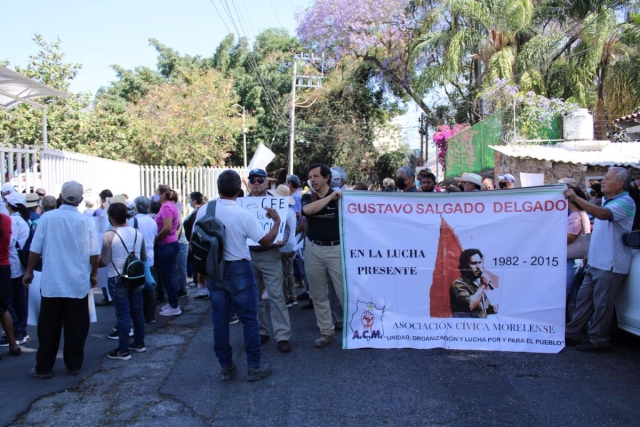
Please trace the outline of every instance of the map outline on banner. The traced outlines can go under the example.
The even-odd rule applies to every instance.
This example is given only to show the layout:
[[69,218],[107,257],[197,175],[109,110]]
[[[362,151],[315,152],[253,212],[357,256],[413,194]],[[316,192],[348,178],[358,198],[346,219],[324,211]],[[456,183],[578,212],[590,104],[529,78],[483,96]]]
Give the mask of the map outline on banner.
[[[342,268],[344,280],[343,295],[345,318],[345,326],[342,331],[344,349],[369,347],[378,348],[436,348],[547,352],[551,353],[560,351],[564,346],[564,300],[560,287],[564,288],[566,249],[566,201],[562,195],[565,185],[551,185],[505,191],[441,194],[351,192],[340,200],[341,209],[340,222]],[[372,226],[394,228],[393,225],[403,225],[396,217],[393,221],[381,222],[382,213],[369,206],[367,208],[374,212],[369,220],[364,218],[368,213],[351,214],[348,209],[352,203],[368,199],[376,199],[380,206],[392,204],[394,209],[400,209],[400,206],[409,201],[415,205],[440,204],[470,203],[475,201],[494,207],[495,213],[487,212],[477,216],[483,218],[482,226],[469,225],[472,220],[459,221],[453,220],[454,226],[459,225],[467,246],[462,248],[466,250],[476,246],[491,248],[480,258],[482,262],[478,268],[479,280],[485,281],[492,286],[487,289],[487,306],[492,303],[492,298],[497,298],[497,315],[485,310],[485,318],[480,319],[461,314],[444,319],[448,324],[471,328],[482,329],[487,332],[477,332],[475,339],[482,343],[465,346],[459,343],[450,343],[442,340],[429,346],[422,343],[409,341],[387,347],[364,340],[369,345],[359,344],[354,346],[351,327],[352,317],[357,313],[356,306],[352,301],[366,302],[386,307],[384,329],[388,339],[396,335],[386,323],[395,320],[397,326],[398,313],[394,312],[393,301],[377,300],[374,294],[352,289],[354,279],[367,282],[365,289],[371,288],[379,278],[371,274],[356,273],[353,263],[346,252],[353,249],[353,241],[371,240],[370,244],[376,241],[372,230]],[[521,259],[518,267],[494,266],[489,264],[502,258],[493,255],[500,253],[500,248],[505,246],[510,249],[523,247],[526,253],[526,245],[518,245],[510,240],[509,233],[496,233],[493,242],[486,239],[477,241],[480,236],[487,235],[486,222],[491,220],[490,215],[496,215],[495,226],[502,230],[500,221],[508,220],[521,227],[528,222],[527,213],[533,218],[549,218],[553,224],[548,224],[546,229],[553,229],[557,239],[547,239],[543,234],[537,243],[531,243],[532,251],[538,252],[534,260]],[[530,307],[525,300],[514,305],[514,283],[524,283],[530,275],[531,284],[524,289],[524,294],[530,295],[539,283],[535,281],[543,267],[533,267],[537,260],[541,262],[555,263],[544,268],[550,279],[548,287],[554,287],[549,295],[542,299],[536,293]],[[424,277],[435,272],[435,250],[430,250],[429,254],[430,260],[422,259],[414,262],[419,267],[412,273],[419,276],[423,287],[422,292],[429,292],[434,282],[433,278],[423,281]],[[533,201],[546,201],[548,206],[555,203],[548,211],[532,210],[533,204],[524,206],[532,212],[525,212],[518,204],[529,199]],[[382,247],[390,240],[402,241],[404,234],[394,231],[391,236],[378,237],[378,243],[383,242]],[[435,219],[451,218],[452,213],[430,215],[431,237]],[[393,285],[388,291],[394,294],[394,284],[391,276],[386,276],[386,283]],[[438,319],[430,316],[428,309],[425,316],[419,319],[429,319],[432,323]],[[366,234],[350,226],[355,224],[366,230]],[[390,263],[395,269],[408,268],[396,263]],[[502,280],[507,279],[507,291],[502,290]],[[514,307],[522,307],[523,312],[519,314],[513,312]],[[533,223],[530,230],[536,235],[537,226]],[[398,217],[402,212],[395,211],[388,215]],[[487,344],[487,339],[495,339],[494,344]],[[421,339],[420,336],[413,335],[412,339]],[[500,307],[507,308],[502,315]],[[430,246],[438,245],[431,240]],[[544,321],[539,320],[545,316],[549,317]],[[449,332],[450,336],[455,337],[455,333]],[[377,289],[383,289],[378,282]],[[468,217],[473,219],[474,212]],[[562,322],[558,321],[562,313]],[[473,236],[477,236],[474,244]],[[541,285],[540,289],[548,289]],[[473,240],[468,240],[471,234]],[[521,281],[520,276],[526,277]],[[370,247],[366,244],[362,247]]]

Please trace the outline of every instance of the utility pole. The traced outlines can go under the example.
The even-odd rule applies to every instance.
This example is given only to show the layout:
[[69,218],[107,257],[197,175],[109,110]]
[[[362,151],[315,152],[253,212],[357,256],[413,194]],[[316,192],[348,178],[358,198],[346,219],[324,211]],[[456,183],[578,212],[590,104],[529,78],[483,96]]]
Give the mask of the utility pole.
[[[292,89],[291,94],[290,123],[290,140],[289,155],[288,174],[291,175],[295,172],[293,170],[294,164],[295,132],[295,118],[296,96],[296,87],[317,88],[321,88],[324,70],[324,57],[314,57],[313,53],[309,54],[303,54],[295,55],[293,63]],[[321,75],[310,76],[308,75],[297,76],[297,62],[298,60],[309,62],[321,61]]]
[[428,129],[427,118],[425,114],[421,113],[419,120],[419,131],[421,140],[420,151],[420,155],[423,167],[426,162],[428,165],[428,143],[429,145],[428,136]]
[[288,174],[293,176],[294,158],[295,134],[295,115],[296,93],[296,84],[297,64],[298,56],[294,57],[293,68],[292,85],[291,98],[290,121],[290,136],[289,157]]
[[245,108],[243,104],[242,109],[242,114],[243,138],[243,142],[244,162],[244,167],[246,170],[247,166],[247,154],[246,135],[246,131],[247,131],[246,127],[246,123]]

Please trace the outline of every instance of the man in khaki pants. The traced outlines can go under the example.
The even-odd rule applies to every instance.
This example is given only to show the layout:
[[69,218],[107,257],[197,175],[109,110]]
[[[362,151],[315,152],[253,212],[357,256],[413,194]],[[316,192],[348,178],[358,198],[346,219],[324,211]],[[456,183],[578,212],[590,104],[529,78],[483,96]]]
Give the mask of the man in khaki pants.
[[[283,273],[279,249],[276,245],[269,248],[259,246],[250,246],[251,262],[256,280],[259,287],[259,297],[266,288],[269,298],[270,312],[273,331],[280,352],[286,353],[291,351],[291,332],[290,319],[285,300],[283,289]],[[249,181],[248,186],[251,193],[246,197],[271,197],[266,191],[268,187],[267,173],[262,169],[254,169],[249,172]],[[266,344],[270,339],[270,334],[266,310],[265,301],[260,297],[258,305],[258,313],[260,325],[261,344]]]
[[328,278],[330,277],[340,304],[343,305],[343,282],[340,249],[340,239],[338,213],[338,201],[341,196],[341,191],[330,189],[329,182],[332,173],[327,166],[319,164],[309,166],[309,178],[311,182],[313,193],[303,195],[301,201],[303,213],[307,216],[308,228],[305,249],[305,269],[318,326],[322,336],[315,341],[315,347],[323,348],[335,341],[334,330],[328,296]]

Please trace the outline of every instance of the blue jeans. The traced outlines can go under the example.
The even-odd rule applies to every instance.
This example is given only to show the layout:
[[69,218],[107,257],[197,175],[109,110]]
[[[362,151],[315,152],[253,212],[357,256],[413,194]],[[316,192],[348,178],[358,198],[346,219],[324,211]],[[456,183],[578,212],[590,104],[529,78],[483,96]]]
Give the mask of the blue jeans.
[[170,306],[173,308],[178,308],[178,299],[177,295],[178,285],[176,270],[176,264],[179,251],[179,244],[177,241],[172,243],[162,244],[158,244],[156,248],[154,264],[157,269],[162,284],[166,290]]
[[6,302],[7,308],[12,318],[14,326],[15,338],[20,339],[24,338],[27,334],[26,327],[27,327],[28,307],[28,301],[27,292],[22,282],[22,276],[11,279],[10,284],[6,298]]
[[233,362],[232,353],[232,348],[229,341],[229,320],[232,302],[243,325],[247,364],[250,369],[260,367],[261,353],[258,316],[258,289],[250,260],[235,261],[225,263],[224,278],[222,282],[217,282],[207,279],[208,286],[212,308],[212,318],[214,329],[214,350],[219,362],[222,367],[231,366]]
[[110,277],[108,280],[109,291],[114,300],[118,328],[119,340],[119,351],[124,352],[129,350],[130,342],[129,333],[132,319],[134,328],[134,344],[143,344],[145,336],[145,328],[143,310],[143,300],[142,291],[145,285],[141,285],[130,289],[126,288],[119,277]]
[[567,259],[566,278],[566,293],[568,297],[572,292],[574,281],[577,275],[579,269],[582,264],[582,260]]
[[187,257],[189,248],[189,244],[179,244],[179,250],[176,263],[177,267],[176,271],[178,288],[179,291],[186,291],[187,269]]

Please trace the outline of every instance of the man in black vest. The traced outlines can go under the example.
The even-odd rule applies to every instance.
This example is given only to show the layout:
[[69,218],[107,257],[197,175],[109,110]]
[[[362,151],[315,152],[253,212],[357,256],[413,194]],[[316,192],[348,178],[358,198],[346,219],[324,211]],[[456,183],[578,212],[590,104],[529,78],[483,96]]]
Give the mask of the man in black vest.
[[326,166],[319,164],[309,166],[309,177],[313,192],[302,196],[302,209],[307,218],[308,224],[307,239],[305,247],[305,266],[318,327],[322,336],[315,341],[315,347],[323,348],[335,341],[334,334],[334,329],[328,297],[328,283],[330,277],[340,304],[343,305],[343,282],[340,249],[340,239],[338,213],[338,203],[342,191],[330,189],[331,170]]

